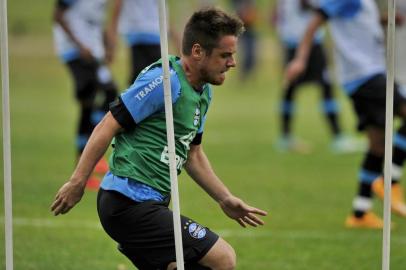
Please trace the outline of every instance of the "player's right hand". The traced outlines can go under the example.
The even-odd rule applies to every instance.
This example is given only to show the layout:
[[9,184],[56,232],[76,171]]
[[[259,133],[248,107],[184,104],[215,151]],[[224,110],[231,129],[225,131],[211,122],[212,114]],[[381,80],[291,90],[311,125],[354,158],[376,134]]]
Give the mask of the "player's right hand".
[[92,54],[90,49],[82,45],[80,45],[79,48],[79,50],[81,58],[82,58],[90,62],[95,60],[94,59],[94,58]]
[[59,190],[56,195],[53,203],[51,206],[51,210],[54,214],[56,216],[60,214],[64,214],[68,212],[72,208],[80,201],[84,193],[85,184],[78,183],[74,183],[71,181],[66,182]]
[[295,58],[288,64],[286,69],[285,71],[284,78],[285,82],[289,84],[293,82],[298,79],[299,76],[305,71],[306,65],[304,61],[298,58]]

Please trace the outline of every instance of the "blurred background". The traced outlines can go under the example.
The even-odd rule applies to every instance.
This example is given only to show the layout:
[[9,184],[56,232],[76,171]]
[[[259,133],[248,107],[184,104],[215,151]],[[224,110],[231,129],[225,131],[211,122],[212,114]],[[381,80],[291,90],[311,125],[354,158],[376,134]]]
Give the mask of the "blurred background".
[[[382,231],[348,230],[344,228],[344,220],[351,210],[351,202],[356,190],[358,168],[362,160],[362,152],[338,153],[332,150],[330,130],[320,109],[320,91],[312,84],[306,84],[297,94],[296,116],[292,123],[293,132],[306,146],[306,151],[293,151],[279,147],[280,131],[280,102],[282,94],[283,52],[275,26],[275,0],[250,1],[253,6],[238,14],[245,18],[251,36],[242,38],[237,58],[238,67],[228,73],[225,85],[214,88],[214,97],[205,129],[204,148],[217,173],[233,192],[248,202],[270,212],[264,227],[243,229],[224,215],[219,207],[183,172],[180,177],[181,211],[217,232],[234,246],[238,257],[238,269],[270,270],[345,269],[381,270]],[[87,191],[81,202],[66,216],[52,217],[50,205],[57,190],[70,176],[75,164],[75,134],[78,107],[73,94],[71,76],[55,54],[52,33],[54,0],[24,1],[8,1],[9,50],[14,230],[14,264],[16,270],[134,269],[100,227],[96,211],[96,191]],[[204,5],[213,4],[231,12],[238,12],[238,1],[189,1],[167,0],[170,22],[180,34],[185,22],[193,11]],[[392,232],[391,270],[404,270],[406,263],[406,220],[393,216],[397,226]],[[340,108],[340,123],[343,133],[363,143],[363,135],[357,134],[353,109],[343,91],[334,82],[334,93]],[[110,67],[121,92],[127,88],[129,55],[121,40],[117,49],[117,57]],[[4,228],[0,232],[0,269],[5,269],[4,256]],[[0,228],[4,225],[3,185],[0,185]],[[325,42],[330,69],[333,75],[331,48],[327,30]],[[376,199],[373,210],[381,215],[383,204]],[[178,54],[173,44],[170,49],[170,54]]]

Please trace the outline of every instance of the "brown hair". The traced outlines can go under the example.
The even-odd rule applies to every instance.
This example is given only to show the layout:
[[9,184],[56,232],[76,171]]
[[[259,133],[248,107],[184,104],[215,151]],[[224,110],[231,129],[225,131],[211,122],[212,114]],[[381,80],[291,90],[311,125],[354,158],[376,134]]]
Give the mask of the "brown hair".
[[182,45],[182,53],[185,55],[190,55],[193,44],[200,44],[205,51],[209,54],[211,54],[212,50],[217,47],[218,42],[220,38],[226,35],[240,36],[244,31],[244,27],[242,22],[239,18],[232,16],[217,8],[205,8],[194,13],[186,24],[183,36]]

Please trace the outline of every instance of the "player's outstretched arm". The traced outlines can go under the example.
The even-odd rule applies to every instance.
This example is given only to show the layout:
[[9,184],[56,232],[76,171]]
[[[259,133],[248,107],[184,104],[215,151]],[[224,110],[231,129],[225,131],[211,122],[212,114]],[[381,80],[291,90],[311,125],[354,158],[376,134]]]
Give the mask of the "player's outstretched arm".
[[214,200],[218,202],[220,206],[227,216],[237,221],[241,226],[246,227],[247,224],[252,226],[263,225],[264,223],[257,215],[263,216],[267,215],[266,211],[255,208],[248,205],[239,198],[234,196],[222,182],[215,173],[211,166],[209,161],[203,150],[201,145],[191,145],[191,148],[189,152],[188,159],[185,165],[185,169],[195,182],[199,184]]
[[267,212],[263,210],[253,207],[247,204],[239,198],[234,196],[230,196],[225,198],[221,201],[219,203],[222,209],[227,216],[237,221],[242,227],[246,227],[246,224],[256,227],[259,225],[265,225],[264,221],[257,216],[266,216]]
[[72,208],[80,201],[83,195],[87,180],[92,172],[96,164],[106,151],[113,137],[120,131],[121,127],[111,114],[109,111],[101,122],[96,126],[81,156],[77,166],[68,182],[67,182],[59,189],[51,206],[51,210],[55,215],[64,214],[68,212]]

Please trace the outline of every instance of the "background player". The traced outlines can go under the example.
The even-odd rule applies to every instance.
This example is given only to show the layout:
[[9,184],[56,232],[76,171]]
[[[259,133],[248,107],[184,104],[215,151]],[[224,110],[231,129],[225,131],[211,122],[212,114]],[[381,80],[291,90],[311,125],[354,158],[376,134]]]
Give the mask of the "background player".
[[[358,193],[353,202],[353,214],[347,218],[345,225],[350,228],[383,228],[383,221],[371,211],[372,205],[372,183],[381,175],[384,155],[385,142],[384,138],[385,118],[386,77],[384,37],[379,18],[379,14],[376,4],[373,0],[343,0],[339,1],[329,0],[322,0],[319,9],[310,22],[294,60],[290,64],[286,73],[287,79],[291,81],[304,71],[307,63],[313,37],[319,27],[328,20],[337,55],[337,61],[340,80],[343,88],[350,97],[358,117],[358,129],[366,132],[369,142],[369,146],[359,172],[359,180]],[[401,117],[402,123],[394,139],[394,150],[393,159],[399,167],[403,165],[406,155],[406,127],[405,123],[406,113],[406,100],[400,93],[396,84],[395,86],[394,113]],[[404,202],[403,192],[393,192],[397,196],[392,196],[392,209],[401,216],[406,216],[406,206]]]
[[[54,10],[54,38],[57,51],[60,58],[67,66],[71,74],[74,83],[75,95],[80,107],[80,112],[77,130],[76,141],[77,157],[81,155],[92,131],[95,126],[101,119],[108,110],[108,105],[117,97],[117,89],[110,72],[106,64],[110,59],[111,51],[110,41],[104,34],[104,23],[106,10],[107,0],[58,0]],[[102,158],[95,168],[96,173],[104,174],[108,169],[107,162]],[[99,181],[93,176],[88,182],[88,187],[94,189],[98,188]]]
[[[316,33],[311,46],[308,63],[305,70],[300,77],[284,86],[280,108],[281,114],[281,137],[276,145],[278,149],[285,151],[310,152],[310,146],[294,137],[292,133],[292,122],[296,107],[294,98],[297,91],[304,83],[315,82],[321,91],[321,108],[328,122],[332,137],[331,150],[338,153],[358,151],[360,146],[348,137],[343,135],[339,120],[339,106],[334,96],[333,89],[327,67],[327,59],[322,44],[324,40],[324,31],[321,29]],[[296,50],[302,38],[315,9],[315,1],[305,0],[278,0],[277,5],[276,24],[279,36],[283,46],[285,61],[286,64],[294,58]]]

